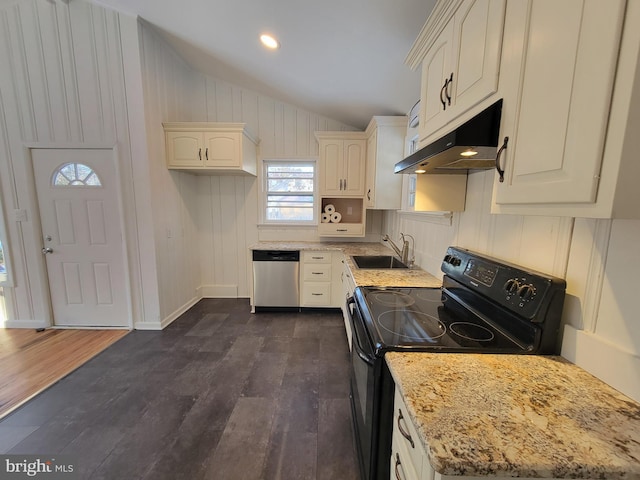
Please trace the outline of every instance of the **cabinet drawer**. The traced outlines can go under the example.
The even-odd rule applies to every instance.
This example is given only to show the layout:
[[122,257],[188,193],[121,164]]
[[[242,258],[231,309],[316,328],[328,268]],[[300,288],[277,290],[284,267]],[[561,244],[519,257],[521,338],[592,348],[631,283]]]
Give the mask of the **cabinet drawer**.
[[302,298],[301,300],[302,306],[331,306],[331,282],[304,282],[302,290]]
[[332,267],[331,263],[323,263],[311,264],[303,263],[303,281],[320,282],[331,282],[331,275]]
[[413,424],[411,419],[408,414],[403,400],[398,390],[396,388],[394,403],[393,430],[393,438],[397,443],[400,450],[406,450],[409,459],[415,471],[420,472],[421,470],[424,452],[421,441]]
[[392,449],[390,461],[390,479],[411,480],[420,480],[420,469],[416,469],[406,450],[402,446],[397,443],[397,440],[394,435],[392,442]]
[[318,226],[318,234],[321,236],[333,236],[337,237],[342,236],[364,236],[364,224],[360,223],[320,223]]
[[331,252],[306,251],[302,251],[302,262],[306,264],[309,263],[325,263],[330,264],[332,260],[332,256]]

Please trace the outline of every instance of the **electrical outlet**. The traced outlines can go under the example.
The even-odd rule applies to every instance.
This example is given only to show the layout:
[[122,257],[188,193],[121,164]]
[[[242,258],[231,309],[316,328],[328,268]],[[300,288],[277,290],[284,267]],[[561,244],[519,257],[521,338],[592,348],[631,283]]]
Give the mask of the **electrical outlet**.
[[353,213],[353,207],[349,206],[347,208],[347,215],[352,215]]

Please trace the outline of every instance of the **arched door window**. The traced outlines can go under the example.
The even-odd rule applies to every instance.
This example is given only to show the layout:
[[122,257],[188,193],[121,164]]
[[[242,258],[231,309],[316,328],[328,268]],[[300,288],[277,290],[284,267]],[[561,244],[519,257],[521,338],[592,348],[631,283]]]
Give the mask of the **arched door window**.
[[54,173],[52,182],[53,186],[67,187],[68,186],[76,186],[97,187],[102,186],[100,179],[94,170],[90,167],[84,164],[78,163],[66,163],[59,167]]

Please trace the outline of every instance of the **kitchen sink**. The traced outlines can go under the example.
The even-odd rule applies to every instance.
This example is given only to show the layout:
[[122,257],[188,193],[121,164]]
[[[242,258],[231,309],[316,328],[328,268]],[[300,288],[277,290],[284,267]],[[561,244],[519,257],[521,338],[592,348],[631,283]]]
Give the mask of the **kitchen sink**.
[[393,256],[389,255],[357,255],[351,257],[358,268],[363,269],[406,269],[409,267]]

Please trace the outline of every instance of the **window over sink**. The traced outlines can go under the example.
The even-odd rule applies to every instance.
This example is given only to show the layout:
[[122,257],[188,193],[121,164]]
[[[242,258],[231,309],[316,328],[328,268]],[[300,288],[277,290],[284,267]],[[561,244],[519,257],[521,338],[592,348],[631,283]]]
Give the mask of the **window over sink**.
[[263,160],[263,210],[263,223],[268,224],[316,224],[316,165],[314,160],[305,159],[295,160]]

